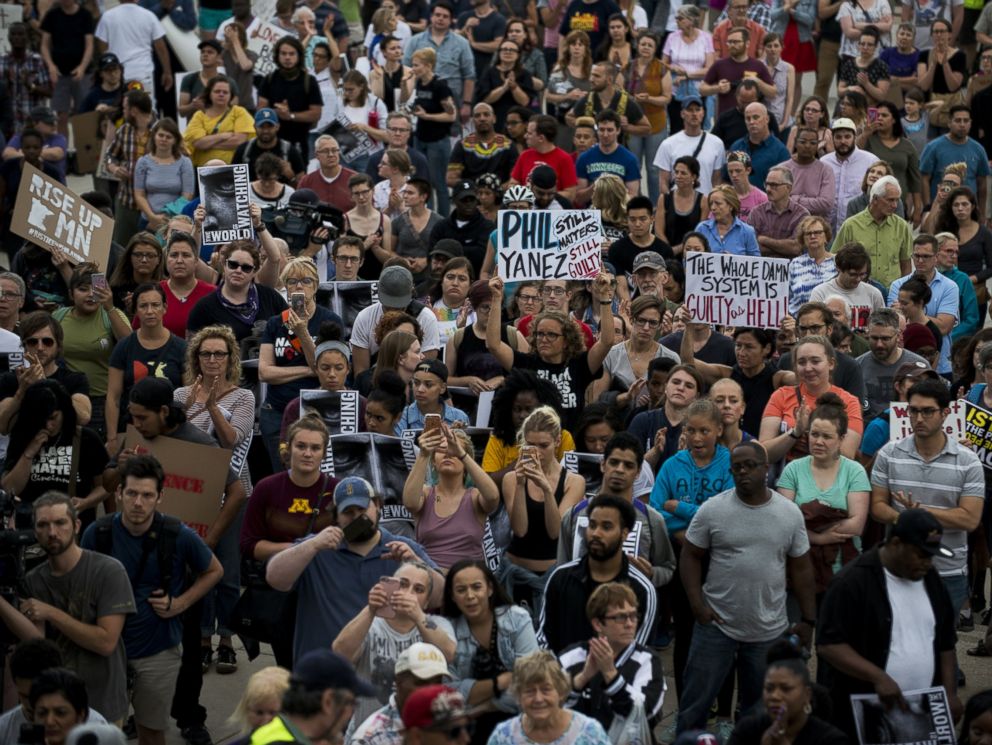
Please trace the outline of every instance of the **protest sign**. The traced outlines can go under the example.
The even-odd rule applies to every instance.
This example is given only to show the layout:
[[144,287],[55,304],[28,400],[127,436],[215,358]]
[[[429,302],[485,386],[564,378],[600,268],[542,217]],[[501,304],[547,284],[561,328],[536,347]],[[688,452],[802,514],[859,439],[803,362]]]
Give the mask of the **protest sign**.
[[341,161],[352,161],[376,151],[379,145],[374,141],[363,131],[351,128],[352,123],[345,113],[339,113],[324,129],[322,133],[333,136],[341,149]]
[[586,483],[585,494],[589,497],[595,496],[599,491],[602,481],[602,473],[601,466],[603,458],[602,454],[584,453],[573,451],[565,451],[563,463],[565,469],[583,477]]
[[248,50],[255,52],[258,56],[254,66],[254,75],[264,77],[276,69],[274,58],[274,49],[277,42],[285,36],[294,36],[296,35],[270,22],[261,22],[248,36]]
[[11,231],[46,250],[60,249],[72,264],[92,262],[106,270],[114,227],[114,220],[88,204],[67,187],[25,162],[11,220]]
[[300,418],[313,414],[321,418],[327,427],[330,434],[353,434],[359,432],[359,395],[357,391],[350,390],[342,391],[329,391],[321,389],[312,389],[300,391]]
[[968,401],[963,401],[965,411],[964,416],[964,438],[968,440],[971,447],[976,453],[986,469],[992,470],[992,412],[982,407]]
[[941,687],[902,691],[906,706],[889,706],[882,703],[877,694],[855,694],[850,697],[859,743],[863,745],[953,745],[956,741],[953,718],[945,689]]
[[163,512],[176,516],[203,537],[218,516],[232,458],[232,452],[221,448],[193,443],[164,436],[157,437],[153,440],[147,440],[132,426],[127,427],[125,448],[137,449],[137,453],[153,455],[160,463],[165,473],[164,494],[161,507]]
[[104,119],[104,113],[93,111],[72,116],[69,120],[74,144],[76,149],[76,173],[81,175],[95,173],[100,162],[104,137],[102,123]]
[[[890,441],[900,440],[913,434],[908,412],[908,404],[904,402],[891,402],[889,418]],[[944,422],[944,430],[948,437],[958,440],[966,436],[964,417],[964,400],[956,400],[951,402],[950,408],[951,410]]]
[[602,266],[601,249],[603,241],[603,228],[599,210],[502,210],[498,213],[497,236],[497,275],[507,281],[540,280],[545,279],[592,280],[599,274]]
[[321,467],[322,472],[341,478],[348,476],[357,476],[368,480],[385,504],[402,504],[402,494],[409,468],[404,453],[404,444],[400,438],[364,432],[353,434],[332,435],[329,444],[330,459],[326,458]]
[[788,314],[789,260],[782,259],[693,252],[687,252],[685,264],[686,273],[685,304],[693,320],[702,323],[736,327],[779,328],[783,318]]
[[207,244],[221,244],[236,240],[252,240],[254,235],[250,213],[250,185],[249,168],[247,164],[237,164],[222,166],[201,166],[197,170],[201,203],[207,213],[202,226],[202,243]]
[[349,334],[359,313],[365,308],[378,301],[377,281],[336,281],[321,283],[318,298],[325,297],[321,304],[340,316],[345,325],[345,333]]
[[[24,20],[25,7],[22,5],[0,4],[0,54],[8,54],[11,50],[10,44],[8,36],[10,28],[13,24]],[[30,87],[31,83],[37,82],[35,75],[29,75],[29,82],[25,82],[25,87]]]

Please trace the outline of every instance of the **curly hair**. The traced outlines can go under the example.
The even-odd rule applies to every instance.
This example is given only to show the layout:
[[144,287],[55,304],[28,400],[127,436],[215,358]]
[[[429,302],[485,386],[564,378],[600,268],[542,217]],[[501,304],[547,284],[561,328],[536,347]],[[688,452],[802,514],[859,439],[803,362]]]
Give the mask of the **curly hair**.
[[228,356],[227,381],[235,385],[239,384],[241,372],[240,347],[233,332],[229,326],[213,325],[202,328],[187,343],[183,378],[184,385],[191,386],[202,373],[199,358],[199,352],[203,343],[209,339],[218,339],[223,340],[227,348]]
[[493,435],[506,443],[515,443],[517,429],[513,421],[513,405],[517,395],[523,392],[533,392],[540,404],[552,407],[560,416],[562,412],[562,401],[556,386],[548,380],[539,377],[534,371],[518,368],[511,371],[504,379],[502,384],[496,389],[492,403],[493,421]]
[[377,345],[381,346],[384,338],[392,331],[404,324],[410,324],[414,329],[414,334],[418,341],[423,341],[423,332],[418,320],[416,318],[402,310],[390,310],[384,312],[379,322],[376,326],[373,333],[373,337]]
[[532,348],[536,350],[537,338],[537,330],[541,322],[545,320],[553,320],[560,324],[564,340],[564,361],[566,362],[580,355],[586,349],[583,337],[576,324],[563,314],[555,311],[543,311],[533,318],[528,339]]

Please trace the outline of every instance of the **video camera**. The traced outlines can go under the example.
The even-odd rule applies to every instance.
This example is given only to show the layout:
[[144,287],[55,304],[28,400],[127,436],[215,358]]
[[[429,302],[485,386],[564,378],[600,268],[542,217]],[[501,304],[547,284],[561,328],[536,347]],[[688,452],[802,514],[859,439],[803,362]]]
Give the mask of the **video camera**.
[[274,237],[281,238],[287,242],[291,254],[296,255],[307,247],[314,232],[322,228],[329,232],[328,241],[334,241],[344,229],[344,215],[340,210],[328,204],[322,203],[312,191],[304,189],[294,193],[285,207],[279,208],[265,207],[262,211],[262,219]]
[[[15,515],[15,529],[0,529],[0,596],[16,607],[26,571],[26,554],[28,547],[36,544],[36,536],[31,526],[31,514],[17,509],[17,503],[12,495],[0,488],[0,525],[8,525]],[[17,640],[5,626],[0,623],[0,644],[14,644]],[[28,524],[23,523],[26,517]]]

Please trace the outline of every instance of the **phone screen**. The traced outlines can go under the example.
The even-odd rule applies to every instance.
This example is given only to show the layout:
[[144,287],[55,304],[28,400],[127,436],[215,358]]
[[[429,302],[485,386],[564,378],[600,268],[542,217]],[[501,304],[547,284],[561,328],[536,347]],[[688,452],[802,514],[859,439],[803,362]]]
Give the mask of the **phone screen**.
[[385,618],[392,618],[396,616],[396,612],[391,605],[393,596],[400,585],[400,580],[394,577],[385,576],[380,578],[380,582],[387,596],[387,604],[376,611],[377,616]]
[[105,274],[101,273],[94,273],[91,277],[91,284],[93,288],[98,289],[107,289],[108,286]]
[[293,293],[290,298],[291,302],[291,307],[294,313],[299,316],[305,312],[305,295],[302,293]]
[[427,414],[425,417],[425,425],[424,429],[426,433],[435,430],[440,429],[441,425],[441,417],[437,414]]

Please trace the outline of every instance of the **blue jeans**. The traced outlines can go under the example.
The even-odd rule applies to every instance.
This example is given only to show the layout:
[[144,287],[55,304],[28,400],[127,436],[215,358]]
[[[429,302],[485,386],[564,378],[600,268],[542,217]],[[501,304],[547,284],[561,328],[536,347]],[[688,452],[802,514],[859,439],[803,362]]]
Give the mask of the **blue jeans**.
[[418,139],[415,143],[416,149],[422,153],[427,159],[430,179],[434,187],[437,210],[443,219],[447,219],[451,215],[450,198],[447,185],[447,173],[448,163],[451,157],[451,147],[449,138],[445,137],[436,142],[423,142]]
[[941,577],[950,598],[954,612],[955,622],[969,595],[968,577],[965,573],[960,575]]
[[709,711],[736,659],[739,685],[738,700],[742,716],[747,715],[752,707],[760,701],[767,662],[767,650],[777,639],[761,642],[739,642],[724,634],[716,623],[702,625],[697,622],[694,627],[687,661],[685,666],[683,690],[680,697],[677,724],[677,734],[694,729],[705,729]]
[[648,195],[653,205],[657,204],[660,195],[659,178],[659,169],[653,164],[655,156],[660,145],[666,138],[666,132],[663,131],[645,136],[629,137],[628,147],[635,156],[642,171],[646,170],[648,190]]
[[222,535],[214,551],[223,569],[223,576],[219,583],[204,596],[202,614],[200,618],[202,639],[210,638],[216,632],[222,639],[230,639],[233,634],[229,627],[230,614],[240,595],[240,561],[239,540],[244,512],[244,505],[238,514]]

